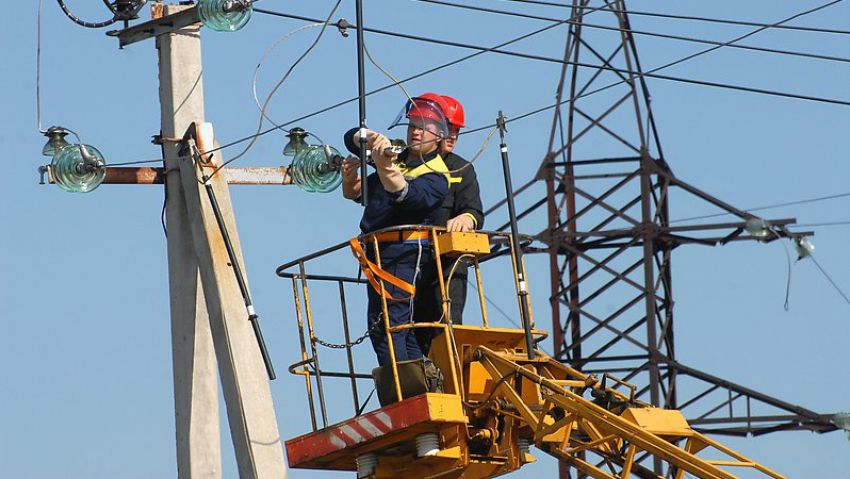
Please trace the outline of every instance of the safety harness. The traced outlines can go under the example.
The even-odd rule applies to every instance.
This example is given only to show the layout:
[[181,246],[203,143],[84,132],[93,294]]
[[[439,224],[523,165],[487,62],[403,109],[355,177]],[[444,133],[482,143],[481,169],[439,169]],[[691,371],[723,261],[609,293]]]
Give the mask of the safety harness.
[[[409,301],[415,294],[415,286],[402,280],[386,271],[379,266],[368,259],[362,246],[357,238],[351,238],[349,242],[352,253],[361,265],[361,269],[369,282],[378,294],[391,301]],[[381,286],[377,278],[392,284],[409,294],[409,296],[401,298],[397,298],[393,296],[385,289],[382,290]]]

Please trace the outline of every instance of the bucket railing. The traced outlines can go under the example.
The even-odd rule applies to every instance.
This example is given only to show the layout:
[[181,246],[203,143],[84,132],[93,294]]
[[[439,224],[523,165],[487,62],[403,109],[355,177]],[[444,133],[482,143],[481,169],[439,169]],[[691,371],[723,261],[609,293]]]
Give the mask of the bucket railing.
[[[358,386],[358,380],[373,380],[372,374],[357,371],[352,348],[367,339],[371,330],[353,340],[349,316],[346,286],[372,287],[359,270],[356,276],[346,276],[312,273],[330,264],[338,266],[341,262],[351,261],[352,269],[356,263],[345,252],[351,244],[347,241],[291,261],[278,267],[275,274],[291,281],[301,353],[301,360],[289,366],[290,373],[304,377],[313,431],[320,428],[316,412],[321,416],[321,429],[329,425],[325,379],[348,379],[354,417],[360,415],[366,407],[371,395],[361,402],[361,390]],[[393,380],[397,400],[403,399],[400,379],[391,336],[393,332],[414,328],[435,328],[443,331],[449,354],[455,359],[447,365],[452,384],[447,384],[447,392],[462,394],[462,353],[454,342],[453,325],[444,264],[454,266],[461,261],[469,261],[474,277],[483,328],[490,328],[480,264],[504,256],[511,258],[514,287],[519,295],[518,269],[525,276],[525,264],[517,265],[512,254],[513,242],[510,233],[478,231],[474,233],[486,236],[489,252],[485,254],[453,251],[450,256],[444,255],[438,237],[448,233],[442,228],[412,225],[384,229],[359,236],[357,240],[369,249],[374,263],[381,267],[378,236],[396,232],[402,233],[419,232],[428,237],[434,256],[442,300],[442,316],[431,322],[412,322],[390,327],[387,311],[387,300],[382,293],[385,287],[382,280],[377,281],[383,309],[384,327],[392,359]],[[338,292],[339,317],[344,339],[343,344],[331,344],[323,340],[323,335],[317,334],[317,324],[311,303],[310,290],[320,284],[336,284]],[[344,350],[346,366],[344,370],[323,369],[319,346]],[[535,343],[546,337],[545,332],[534,330]],[[532,242],[530,236],[522,236],[520,240],[524,249]],[[517,317],[525,324],[518,296],[517,303]],[[528,323],[533,327],[533,318],[529,309]],[[322,295],[323,305],[328,306],[329,298]],[[364,311],[353,314],[357,318],[362,318]]]

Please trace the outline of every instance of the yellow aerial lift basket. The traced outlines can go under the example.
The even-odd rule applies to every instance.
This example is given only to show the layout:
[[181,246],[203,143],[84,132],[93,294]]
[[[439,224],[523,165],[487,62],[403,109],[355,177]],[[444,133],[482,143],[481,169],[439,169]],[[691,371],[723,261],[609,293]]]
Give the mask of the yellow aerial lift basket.
[[[428,323],[411,323],[386,329],[388,334],[404,328],[439,328],[428,355],[443,377],[441,393],[423,392],[421,366],[392,362],[383,374],[392,382],[387,389],[396,396],[385,406],[364,413],[356,385],[373,377],[356,371],[350,349],[359,341],[351,341],[343,286],[367,282],[359,278],[307,274],[307,264],[340,251],[349,244],[344,243],[278,267],[278,275],[292,280],[301,345],[301,360],[290,367],[290,372],[304,376],[314,431],[284,442],[291,468],[357,471],[358,478],[486,478],[507,474],[535,461],[531,447],[560,459],[589,477],[611,479],[660,478],[652,469],[652,462],[666,464],[669,477],[736,478],[732,471],[743,468],[777,479],[780,475],[691,429],[680,411],[659,409],[635,399],[635,387],[605,374],[602,379],[577,371],[536,350],[532,360],[528,357],[526,329],[491,328],[486,312],[480,263],[497,257],[512,258],[511,249],[517,247],[506,233],[447,233],[439,228],[411,226],[380,231],[358,238],[364,243],[375,241],[375,236],[390,231],[429,231],[440,282],[444,285],[442,262],[467,260],[472,262],[482,315],[480,326],[452,325],[445,286],[441,288],[444,302],[443,319]],[[348,372],[334,372],[321,369],[318,339],[308,293],[309,285],[318,282],[338,282],[346,344],[335,346],[346,350]],[[348,379],[356,413],[330,425],[324,395],[324,380]],[[546,337],[546,332],[535,329],[531,311],[523,318],[521,307],[517,319],[530,329],[534,345]],[[520,292],[516,274],[526,266],[513,263],[513,283]],[[317,425],[316,396],[323,425]]]

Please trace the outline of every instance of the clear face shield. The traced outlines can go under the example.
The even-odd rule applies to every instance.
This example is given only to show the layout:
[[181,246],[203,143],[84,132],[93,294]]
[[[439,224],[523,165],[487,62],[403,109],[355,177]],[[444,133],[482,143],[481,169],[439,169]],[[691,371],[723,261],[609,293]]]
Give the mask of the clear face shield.
[[[435,149],[440,140],[448,135],[449,128],[443,108],[436,102],[428,98],[416,97],[408,101],[388,128],[392,129],[398,126],[411,127],[418,130],[422,130],[421,134],[413,134],[414,138],[408,138],[408,142],[411,146],[415,143],[423,143],[423,148],[427,150]],[[428,146],[434,144],[434,149]]]

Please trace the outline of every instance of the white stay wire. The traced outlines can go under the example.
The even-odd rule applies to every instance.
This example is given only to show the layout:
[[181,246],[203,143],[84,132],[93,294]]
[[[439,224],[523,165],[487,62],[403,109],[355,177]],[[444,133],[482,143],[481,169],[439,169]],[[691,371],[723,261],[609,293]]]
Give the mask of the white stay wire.
[[[261,109],[261,114],[257,131],[243,151],[237,154],[232,158],[224,162],[209,175],[212,179],[221,169],[245,155],[253,146],[259,137],[263,129],[263,123],[266,118],[265,111],[274,96],[293,71],[312,51],[321,39],[329,24],[331,18],[334,14],[339,6],[342,0],[337,0],[334,6],[331,10],[322,26],[318,36],[302,55],[294,62],[269,94]],[[291,34],[292,32],[283,37],[278,43]],[[301,27],[295,31],[301,31],[304,27]],[[274,129],[283,129],[281,126]]]
[[[279,130],[287,131],[284,127],[273,121],[271,117],[266,114],[266,110],[269,102],[286,79],[289,74],[289,70],[279,82],[268,96],[262,106],[257,93],[257,80],[259,72],[269,54],[282,42],[292,35],[307,29],[322,26],[327,26],[328,22],[317,22],[300,27],[288,33],[279,39],[265,52],[255,69],[252,78],[252,91],[255,102],[260,112],[262,118],[267,120]],[[289,69],[291,71],[295,64]],[[262,121],[260,125],[262,129]]]

